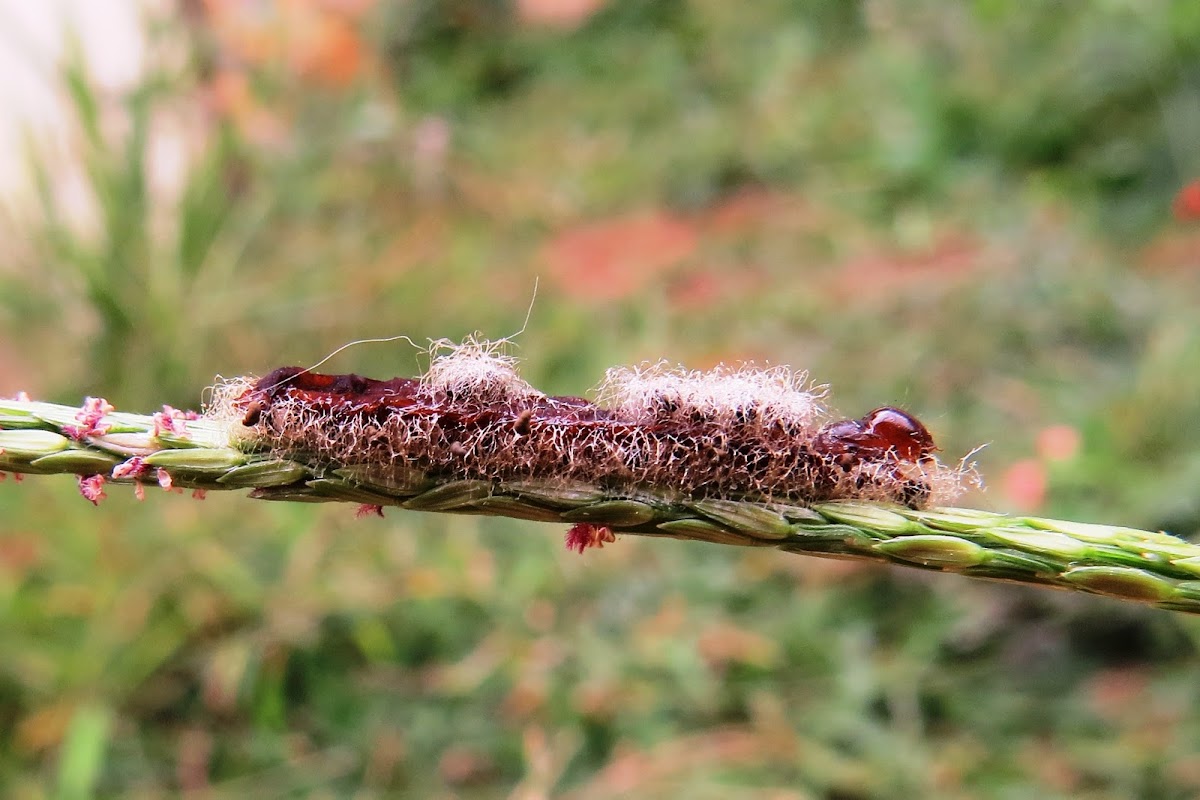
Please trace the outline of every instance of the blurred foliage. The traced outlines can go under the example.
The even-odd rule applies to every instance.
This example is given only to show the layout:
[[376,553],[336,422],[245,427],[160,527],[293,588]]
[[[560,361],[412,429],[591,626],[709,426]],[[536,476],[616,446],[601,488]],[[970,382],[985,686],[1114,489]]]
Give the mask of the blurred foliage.
[[[311,363],[353,338],[503,336],[519,330],[539,277],[529,328],[515,341],[528,379],[550,392],[581,394],[611,365],[662,358],[697,366],[745,358],[808,366],[848,415],[899,402],[927,420],[951,460],[973,449],[993,490],[966,503],[1197,533],[1200,528],[1200,327],[1200,232],[1171,201],[1200,171],[1200,6],[1193,2],[1097,3],[1064,14],[1059,2],[817,2],[437,0],[278,3],[210,0],[147,22],[153,60],[142,84],[112,96],[95,90],[82,58],[70,59],[62,76],[77,127],[70,159],[30,141],[32,205],[10,216],[0,293],[0,388],[68,401],[90,392],[136,408],[191,404],[212,377]],[[1196,621],[1095,599],[716,547],[629,539],[582,559],[564,552],[556,532],[523,522],[397,515],[357,523],[344,509],[266,506],[238,498],[114,497],[96,511],[65,482],[0,484],[0,783],[10,797],[338,797],[1187,798],[1200,794]],[[353,347],[327,367],[383,375],[419,370],[417,351],[395,344]],[[62,189],[71,168],[85,187],[88,213],[72,214]],[[181,149],[183,171],[165,170],[161,153]]]

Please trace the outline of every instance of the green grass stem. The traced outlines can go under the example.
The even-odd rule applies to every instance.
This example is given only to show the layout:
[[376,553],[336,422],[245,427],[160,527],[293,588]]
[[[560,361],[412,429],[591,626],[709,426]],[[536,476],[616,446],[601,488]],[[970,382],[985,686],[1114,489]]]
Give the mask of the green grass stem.
[[[616,533],[663,537],[751,547],[772,547],[792,553],[877,561],[987,579],[1040,585],[1099,594],[1189,613],[1200,613],[1200,545],[1160,532],[959,508],[914,509],[877,503],[842,501],[809,505],[671,496],[643,490],[616,493],[599,487],[527,482],[490,482],[441,479],[415,471],[402,475],[376,467],[284,459],[266,450],[233,445],[225,424],[206,418],[186,421],[186,435],[167,433],[151,415],[111,413],[103,418],[103,432],[78,438],[67,434],[79,409],[45,402],[0,401],[0,470],[17,473],[99,476],[114,483],[155,482],[202,490],[250,490],[250,498],[300,502],[349,502],[361,505],[603,526]],[[113,469],[135,457],[145,466],[136,474],[113,478]]]

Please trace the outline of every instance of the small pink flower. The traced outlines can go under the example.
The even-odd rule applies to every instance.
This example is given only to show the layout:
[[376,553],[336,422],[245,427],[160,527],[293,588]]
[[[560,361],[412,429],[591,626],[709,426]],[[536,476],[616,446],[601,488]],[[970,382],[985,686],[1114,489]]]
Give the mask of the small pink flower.
[[109,426],[101,424],[103,417],[114,410],[114,407],[102,398],[86,397],[82,408],[75,416],[76,425],[64,425],[62,429],[69,436],[77,440],[81,440],[89,436],[101,436],[108,432]]
[[136,482],[134,485],[135,498],[139,501],[145,501],[145,488],[144,484],[140,482]]
[[1015,508],[1023,512],[1034,512],[1045,503],[1047,492],[1047,471],[1045,465],[1034,459],[1025,459],[1016,462],[1007,469],[1001,479],[1003,490],[1009,501]]
[[183,438],[189,436],[186,427],[186,420],[189,419],[188,413],[193,413],[195,419],[194,412],[184,412],[164,404],[162,410],[153,414],[153,435],[157,437],[167,433],[173,436]]
[[1173,211],[1177,220],[1183,222],[1200,220],[1200,179],[1190,182],[1179,190],[1173,202]]
[[14,482],[19,483],[25,479],[25,475],[21,473],[13,473]]
[[103,489],[105,479],[103,475],[98,474],[87,477],[81,476],[78,477],[80,491],[84,498],[96,505],[107,496]]
[[1069,461],[1077,455],[1081,445],[1081,435],[1077,429],[1068,425],[1051,425],[1038,432],[1036,440],[1036,449],[1039,455],[1044,461],[1051,462]]
[[606,526],[598,525],[591,523],[580,522],[573,525],[568,531],[565,538],[565,543],[568,550],[573,550],[581,554],[588,548],[603,548],[604,544],[614,542],[616,538],[611,529]]
[[356,518],[360,518],[374,514],[380,517],[384,517],[383,506],[376,504],[360,504],[356,511]]
[[173,488],[173,479],[166,469],[162,468],[158,468],[156,473],[157,481],[164,490],[169,491]]
[[201,488],[197,488],[193,490],[191,497],[196,500],[204,500],[206,497],[206,490]]
[[142,476],[146,470],[146,466],[144,462],[144,458],[139,456],[134,456],[113,468],[112,473],[112,479],[135,478]]

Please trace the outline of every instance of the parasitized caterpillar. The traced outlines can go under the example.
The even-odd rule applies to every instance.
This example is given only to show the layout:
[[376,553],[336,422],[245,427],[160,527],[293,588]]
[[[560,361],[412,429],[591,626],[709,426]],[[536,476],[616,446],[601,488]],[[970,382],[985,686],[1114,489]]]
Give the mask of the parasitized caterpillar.
[[883,500],[920,508],[950,500],[962,485],[962,471],[940,464],[932,435],[918,419],[895,407],[878,408],[861,418],[822,422],[824,389],[807,384],[807,375],[780,368],[722,367],[701,373],[658,365],[609,370],[595,401],[542,394],[518,376],[515,360],[488,343],[471,341],[435,355],[424,377],[377,380],[353,374],[326,375],[295,367],[282,367],[257,380],[241,379],[218,392],[223,414],[240,423],[243,439],[295,459],[311,458],[340,465],[363,465],[397,481],[410,472],[445,480],[522,481],[599,486],[615,495],[645,489],[688,497],[816,502],[841,499]]

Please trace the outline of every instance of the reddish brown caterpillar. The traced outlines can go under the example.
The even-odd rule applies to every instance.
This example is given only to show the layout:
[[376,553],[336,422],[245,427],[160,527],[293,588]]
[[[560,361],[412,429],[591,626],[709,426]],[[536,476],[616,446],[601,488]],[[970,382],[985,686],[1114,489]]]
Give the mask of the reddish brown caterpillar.
[[372,379],[352,374],[326,376],[296,367],[279,368],[231,398],[233,408],[256,442],[297,458],[306,456],[340,465],[367,464],[379,469],[417,470],[435,478],[596,484],[618,497],[623,491],[650,490],[693,497],[756,498],[811,502],[845,498],[869,498],[922,506],[944,485],[947,471],[934,459],[935,442],[923,423],[899,408],[881,407],[860,418],[813,425],[817,396],[794,385],[804,376],[747,370],[686,373],[656,369],[610,372],[607,404],[541,394],[517,377],[512,362],[481,348],[465,348],[435,360],[425,378]]

